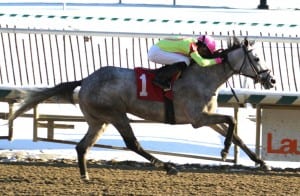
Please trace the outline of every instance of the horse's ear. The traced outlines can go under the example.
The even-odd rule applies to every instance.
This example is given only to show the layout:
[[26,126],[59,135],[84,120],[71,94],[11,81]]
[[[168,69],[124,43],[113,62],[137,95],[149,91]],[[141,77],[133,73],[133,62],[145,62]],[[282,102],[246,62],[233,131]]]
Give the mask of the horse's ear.
[[[229,37],[227,41],[227,45],[230,47],[239,47],[240,45],[240,44],[244,43],[245,45],[245,41],[243,41],[241,42],[238,37],[234,36],[230,37]],[[248,41],[246,38],[247,44],[248,46]]]
[[249,46],[249,42],[247,38],[248,37],[245,37],[243,43],[247,48]]
[[233,45],[235,46],[239,46],[240,44],[240,39],[239,41],[238,37],[234,36],[233,39]]
[[253,46],[255,44],[255,40],[253,40],[249,41],[246,36],[244,39],[244,44],[246,47],[251,46]]

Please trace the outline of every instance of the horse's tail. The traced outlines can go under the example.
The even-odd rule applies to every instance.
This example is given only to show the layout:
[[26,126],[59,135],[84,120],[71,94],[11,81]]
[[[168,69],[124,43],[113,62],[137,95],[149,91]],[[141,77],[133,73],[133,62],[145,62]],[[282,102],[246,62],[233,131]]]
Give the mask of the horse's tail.
[[36,106],[38,104],[50,98],[55,96],[57,98],[63,100],[65,100],[71,103],[74,103],[73,96],[73,92],[76,87],[80,86],[82,81],[72,81],[74,82],[69,82],[61,83],[51,88],[41,88],[37,90],[25,92],[25,96],[22,98],[23,100],[21,103],[19,108],[10,115],[9,120],[12,120],[16,118],[25,112]]

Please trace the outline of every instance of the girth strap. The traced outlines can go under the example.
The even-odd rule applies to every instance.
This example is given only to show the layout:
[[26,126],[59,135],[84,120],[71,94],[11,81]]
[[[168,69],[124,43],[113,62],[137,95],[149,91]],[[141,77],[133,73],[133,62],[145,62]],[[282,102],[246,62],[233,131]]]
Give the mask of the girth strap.
[[176,124],[175,117],[174,107],[173,100],[169,99],[164,93],[164,97],[165,113],[165,123],[172,124]]

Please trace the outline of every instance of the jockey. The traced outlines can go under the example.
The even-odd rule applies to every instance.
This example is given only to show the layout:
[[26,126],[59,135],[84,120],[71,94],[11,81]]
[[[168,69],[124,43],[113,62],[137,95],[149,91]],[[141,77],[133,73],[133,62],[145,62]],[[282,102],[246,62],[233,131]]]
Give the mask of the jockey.
[[155,63],[167,65],[162,67],[161,67],[153,80],[153,84],[154,84],[165,90],[170,90],[170,82],[171,78],[175,73],[179,71],[183,71],[189,64],[190,66],[191,59],[196,62],[199,66],[203,67],[207,67],[213,65],[222,63],[222,58],[208,58],[215,52],[216,46],[215,40],[211,36],[205,35],[200,35],[197,39],[191,38],[182,38],[176,37],[163,39],[154,45],[149,49],[148,56],[149,60]]

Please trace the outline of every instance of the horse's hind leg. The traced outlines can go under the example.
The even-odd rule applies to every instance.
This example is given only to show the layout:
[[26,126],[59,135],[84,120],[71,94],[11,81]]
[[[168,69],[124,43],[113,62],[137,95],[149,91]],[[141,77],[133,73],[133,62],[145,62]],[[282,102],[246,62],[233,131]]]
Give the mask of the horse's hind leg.
[[129,120],[126,115],[112,123],[116,128],[119,132],[123,139],[127,147],[128,148],[133,151],[142,156],[146,159],[150,161],[155,167],[163,167],[166,169],[167,173],[172,175],[178,173],[177,169],[171,165],[167,163],[164,163],[153,156],[147,152],[142,148],[140,144],[137,140],[129,123]]
[[[234,133],[232,142],[237,145],[248,155],[251,160],[260,165],[261,168],[268,170],[272,169],[261,159],[250,149],[248,147],[242,140],[238,135],[235,134]],[[223,124],[217,124],[219,125],[214,125],[210,127],[215,130],[217,132],[224,136],[226,136],[227,135],[226,130],[227,130],[227,126]]]
[[88,131],[82,140],[77,144],[76,148],[78,159],[78,164],[80,171],[81,178],[85,180],[89,180],[88,172],[87,171],[86,154],[90,147],[92,147],[97,140],[104,132],[107,126],[107,124],[103,123],[99,123],[96,125],[89,125]]

